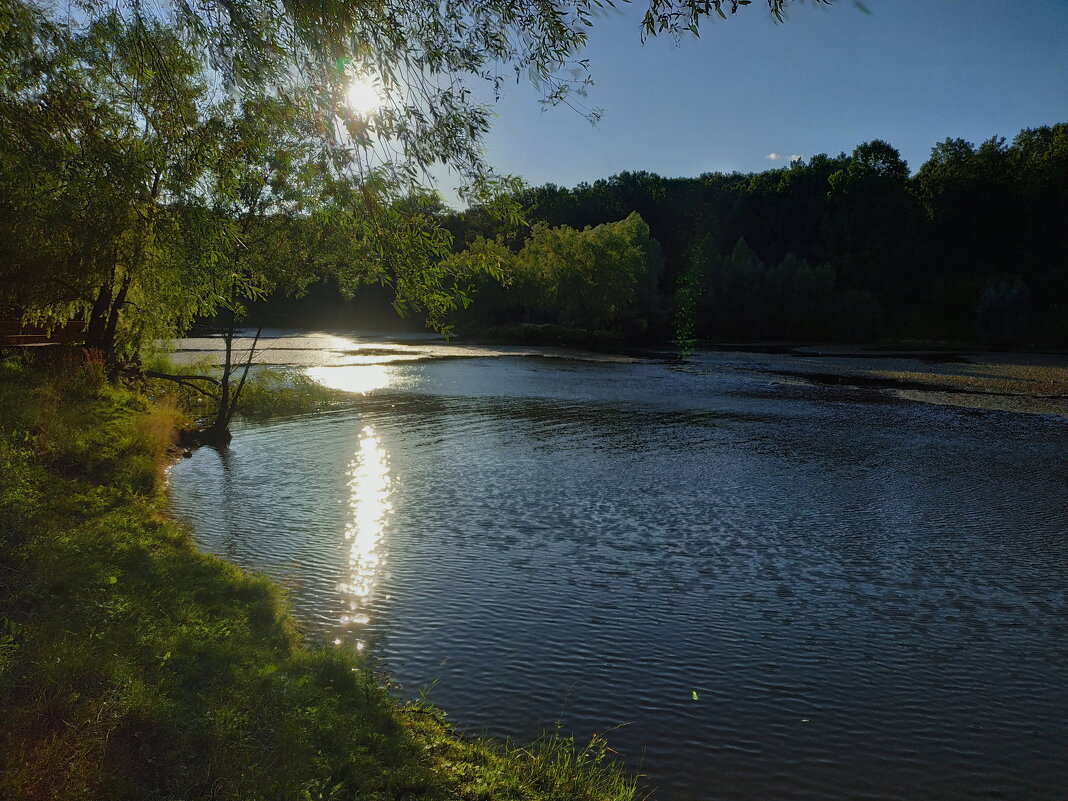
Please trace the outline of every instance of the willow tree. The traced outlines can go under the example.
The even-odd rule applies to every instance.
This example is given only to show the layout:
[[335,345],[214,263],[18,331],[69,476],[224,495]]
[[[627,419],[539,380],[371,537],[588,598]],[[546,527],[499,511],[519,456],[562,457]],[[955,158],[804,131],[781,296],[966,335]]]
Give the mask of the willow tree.
[[188,281],[192,273],[176,262],[176,241],[181,235],[181,199],[200,180],[206,149],[200,120],[206,94],[198,59],[187,50],[173,30],[145,21],[127,22],[110,12],[73,33],[25,15],[7,30],[21,35],[31,47],[7,49],[5,63],[11,66],[0,95],[0,180],[3,210],[0,234],[2,252],[0,304],[28,319],[48,325],[76,317],[86,322],[86,344],[114,358],[117,351],[135,352],[143,340],[172,332],[205,308],[200,294]]
[[580,231],[566,226],[552,227],[540,222],[533,227],[530,238],[516,257],[516,270],[535,291],[534,302],[555,313],[563,324],[583,328],[589,338],[596,330],[613,324],[637,311],[642,302],[655,292],[656,278],[662,266],[659,243],[650,238],[648,226],[635,211],[621,221],[603,224]]

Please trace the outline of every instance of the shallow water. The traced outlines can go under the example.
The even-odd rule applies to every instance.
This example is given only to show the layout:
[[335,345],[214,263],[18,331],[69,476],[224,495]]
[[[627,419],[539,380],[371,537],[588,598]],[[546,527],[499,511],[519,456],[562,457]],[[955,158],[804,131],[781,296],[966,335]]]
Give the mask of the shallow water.
[[[171,469],[173,509],[191,523],[203,547],[284,579],[308,633],[364,649],[412,696],[424,691],[469,730],[529,739],[558,722],[581,739],[602,731],[661,799],[1061,799],[1068,787],[1068,557],[1068,418],[944,407],[901,399],[888,392],[781,380],[758,354],[702,354],[689,365],[542,357],[537,350],[436,353],[420,361],[392,358],[386,349],[452,347],[338,338],[328,348],[311,336],[298,358],[319,380],[365,393],[356,408],[241,427],[225,456],[206,448]],[[362,347],[382,356],[349,363],[336,355]]]

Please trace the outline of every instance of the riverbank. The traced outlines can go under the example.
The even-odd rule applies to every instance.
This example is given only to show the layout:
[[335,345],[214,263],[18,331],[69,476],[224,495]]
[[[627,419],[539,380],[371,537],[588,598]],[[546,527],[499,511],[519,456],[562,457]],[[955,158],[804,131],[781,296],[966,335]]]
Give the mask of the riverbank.
[[[860,348],[825,346],[797,346],[785,351],[765,348],[743,368],[773,375],[779,384],[829,385],[874,393],[909,401],[976,410],[1049,415],[1068,417],[1068,356],[1054,350],[1006,351],[924,346],[906,347],[901,345]],[[742,352],[757,353],[751,347]]]
[[551,737],[527,748],[463,737],[449,727],[441,711],[424,704],[401,704],[355,654],[336,648],[306,648],[278,584],[196,550],[187,531],[164,516],[164,469],[180,414],[174,404],[106,383],[101,366],[72,357],[65,363],[43,368],[20,356],[0,357],[0,705],[6,718],[0,732],[0,797],[74,799],[284,799],[633,799],[635,790],[598,740],[585,748]]
[[[775,342],[695,342],[683,355],[673,343],[628,348],[619,339],[584,340],[572,329],[572,336],[542,337],[541,345],[583,347],[595,353],[675,363],[686,369],[702,369],[710,355],[717,361],[717,368],[767,374],[780,384],[828,385],[880,392],[911,401],[980,410],[1068,416],[1068,355],[1063,348],[1038,346],[1016,350],[985,347],[977,343],[905,341],[862,344]],[[470,341],[474,345],[528,345],[539,340],[536,331],[550,332],[560,326],[525,326],[530,334]]]

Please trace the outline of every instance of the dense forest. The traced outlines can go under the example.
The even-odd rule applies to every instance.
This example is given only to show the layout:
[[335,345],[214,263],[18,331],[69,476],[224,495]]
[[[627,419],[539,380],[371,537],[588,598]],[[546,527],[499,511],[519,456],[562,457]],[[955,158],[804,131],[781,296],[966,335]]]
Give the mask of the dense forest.
[[[477,302],[462,314],[463,325],[474,331],[496,330],[518,336],[517,323],[553,324],[587,329],[592,325],[635,340],[679,338],[866,341],[878,338],[971,341],[995,344],[1068,343],[1068,225],[1068,123],[1020,131],[1011,143],[998,136],[977,145],[952,138],[933,146],[930,158],[913,176],[895,148],[879,139],[859,146],[850,154],[822,155],[756,174],[705,174],[695,178],[667,178],[644,172],[628,172],[570,189],[549,184],[517,195],[529,227],[504,230],[477,209],[448,219],[448,226],[466,253],[493,254],[509,267],[504,288],[483,283]],[[593,245],[616,225],[628,226],[632,245],[646,254],[644,261],[617,259]],[[583,289],[596,288],[597,310],[576,311]]]

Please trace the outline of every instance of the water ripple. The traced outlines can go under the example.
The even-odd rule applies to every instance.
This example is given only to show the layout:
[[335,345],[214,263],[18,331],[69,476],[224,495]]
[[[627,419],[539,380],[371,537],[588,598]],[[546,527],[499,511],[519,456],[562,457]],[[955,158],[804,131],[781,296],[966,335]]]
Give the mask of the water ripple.
[[778,384],[747,370],[676,370],[664,365],[547,364],[527,357],[390,366],[391,385],[367,392],[357,408],[243,428],[225,455],[204,449],[172,470],[173,505],[207,548],[284,578],[309,635],[362,645],[412,694],[436,682],[430,695],[472,730],[527,739],[558,722],[581,738],[610,728],[609,741],[666,799],[1061,798],[1068,783],[1066,702],[1068,518],[1068,422],[1058,418],[936,407],[844,388]]

